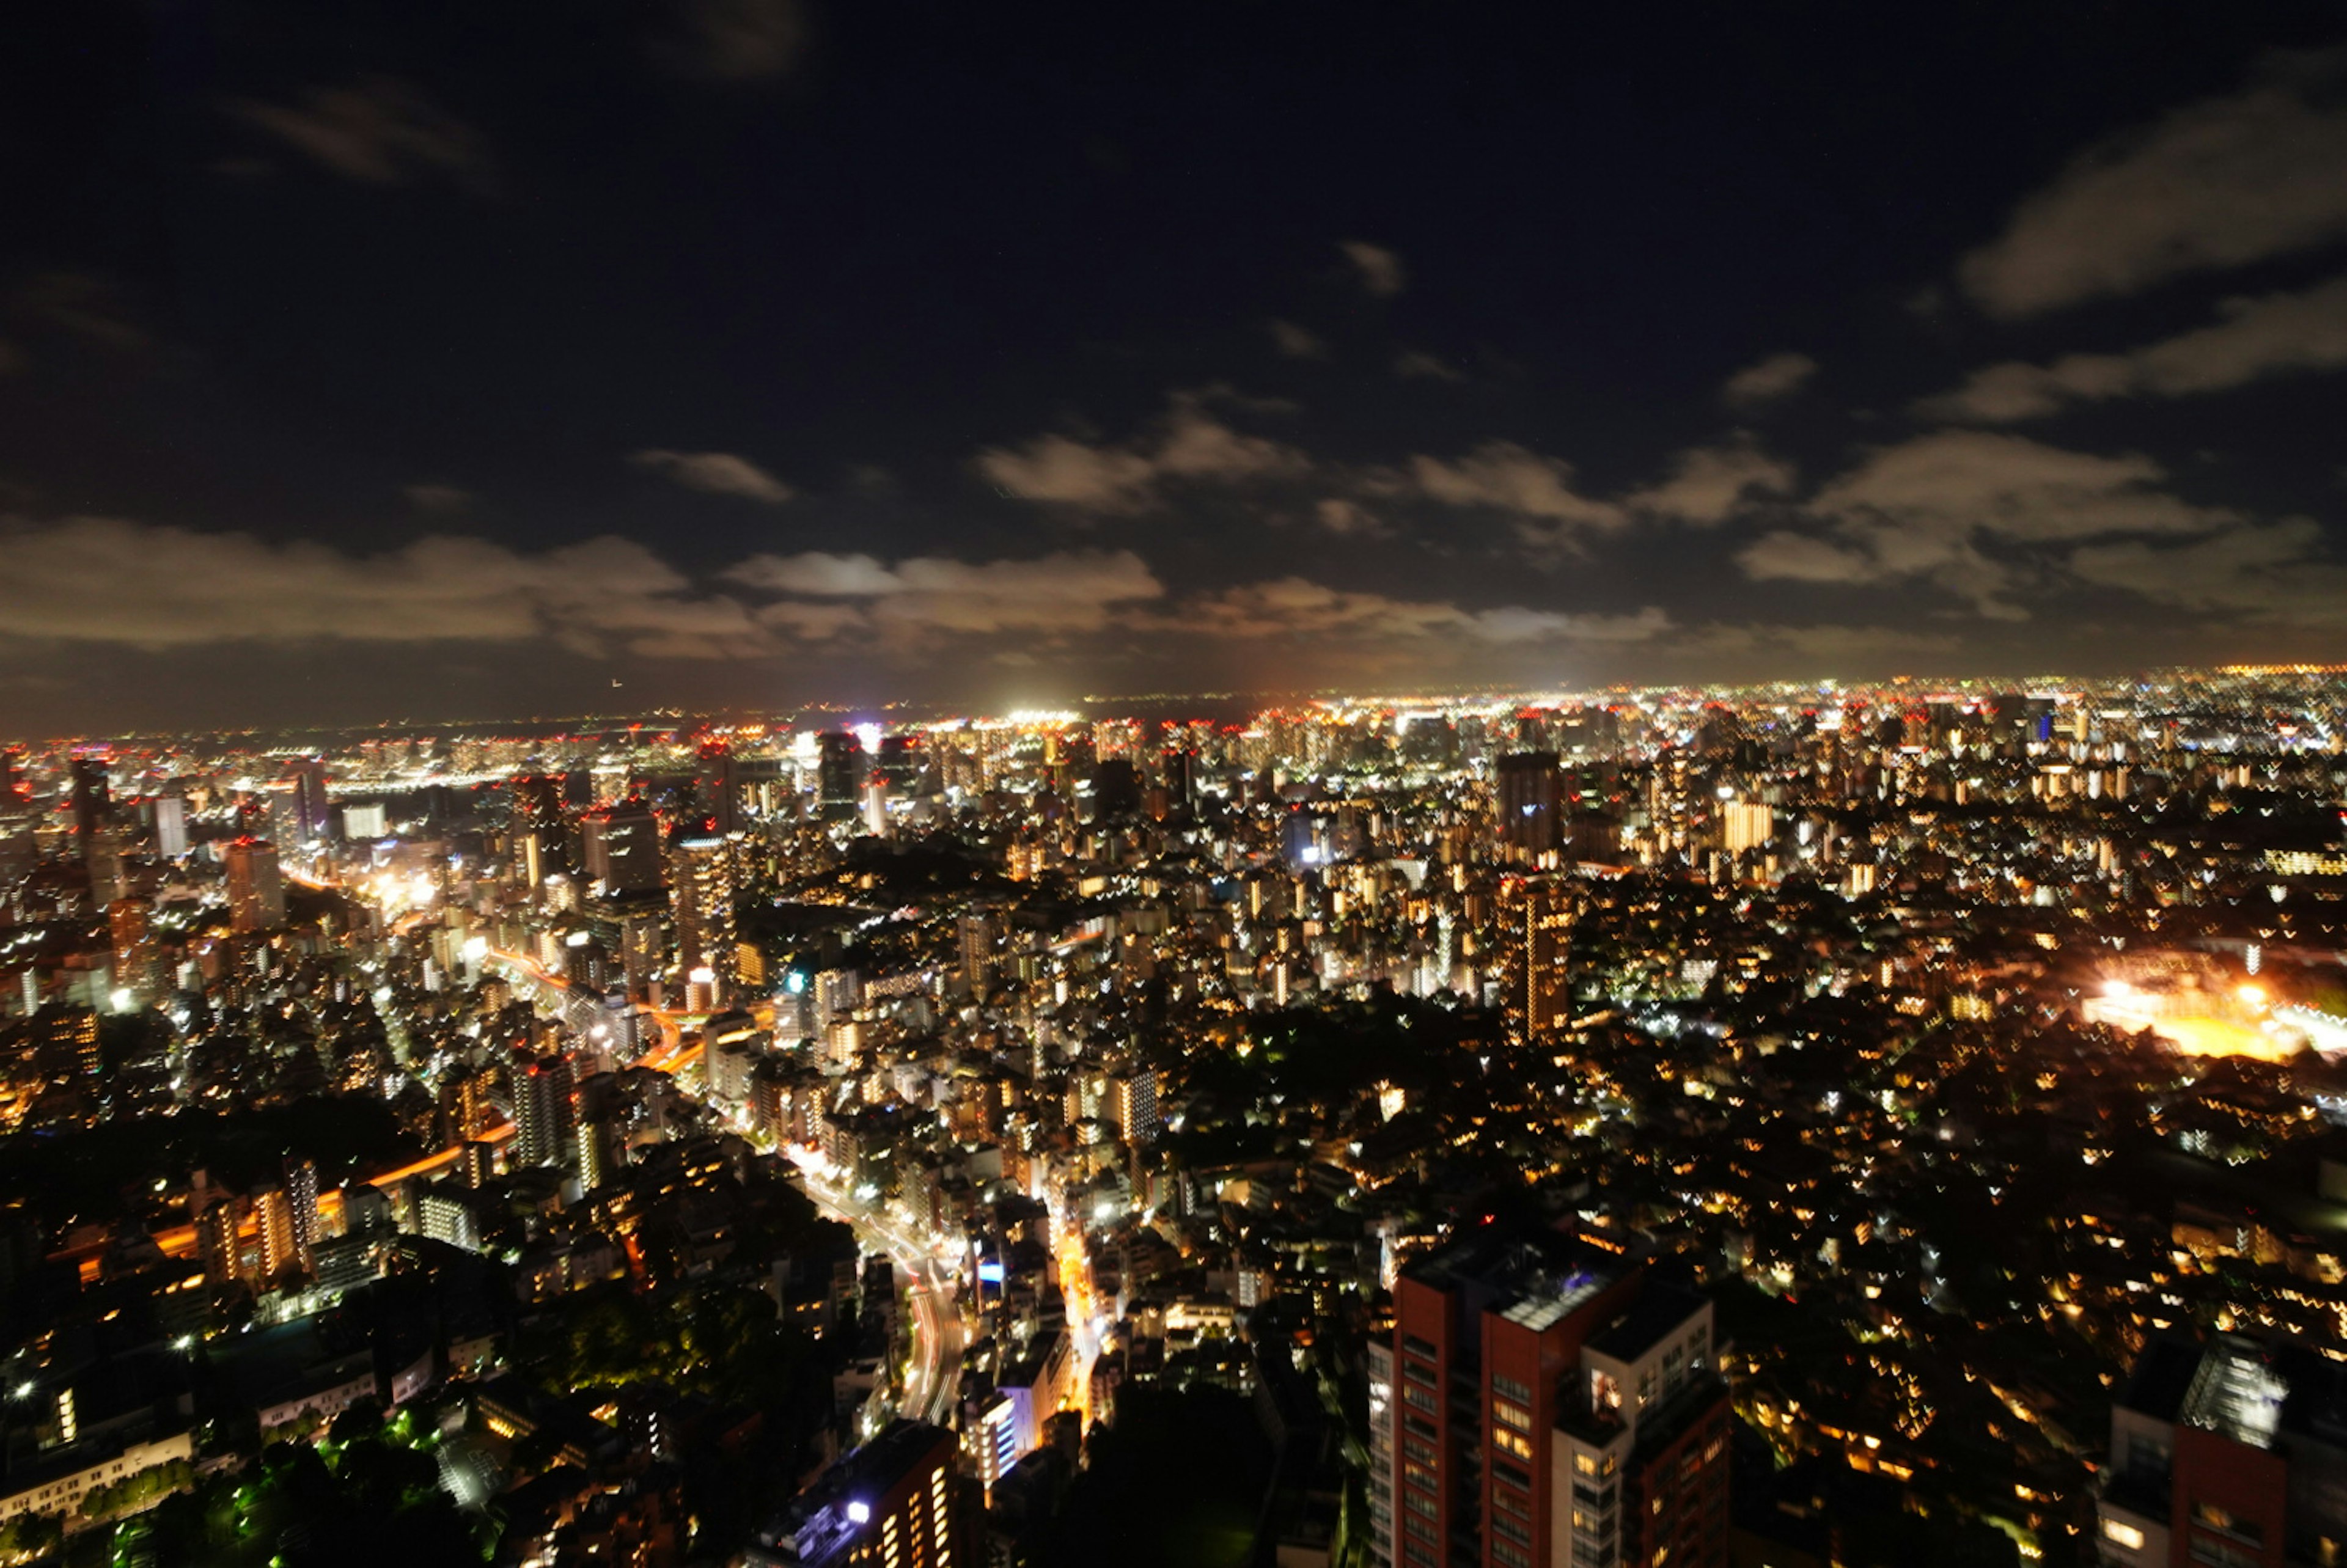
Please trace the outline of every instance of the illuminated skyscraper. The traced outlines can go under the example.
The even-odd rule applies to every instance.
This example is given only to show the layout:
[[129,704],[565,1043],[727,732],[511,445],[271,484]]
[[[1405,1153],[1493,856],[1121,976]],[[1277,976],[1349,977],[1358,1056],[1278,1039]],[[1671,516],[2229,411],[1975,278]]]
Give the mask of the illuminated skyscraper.
[[229,897],[232,931],[241,936],[281,928],[286,922],[285,893],[275,845],[267,840],[243,836],[228,845],[226,853]]
[[695,783],[704,813],[721,835],[733,832],[740,825],[741,798],[736,760],[730,746],[722,741],[706,743],[698,752],[699,774]]
[[331,812],[326,765],[323,758],[308,757],[294,764],[290,776],[295,787],[296,822],[302,843],[324,841],[331,830]]
[[290,1197],[283,1189],[272,1186],[263,1188],[252,1197],[252,1210],[259,1245],[258,1280],[272,1284],[300,1274],[303,1267]]
[[85,845],[97,829],[111,819],[111,795],[108,764],[102,759],[76,756],[69,763],[71,807],[77,834]]
[[555,1054],[519,1065],[514,1071],[514,1111],[517,1131],[515,1142],[517,1163],[523,1167],[560,1164],[572,1152],[572,1072],[567,1061]]
[[510,787],[510,827],[518,845],[515,858],[517,864],[528,863],[534,881],[555,872],[572,870],[569,820],[564,809],[564,780],[560,775],[524,774],[514,779]]
[[1538,1229],[1528,1233],[1485,1232],[1446,1247],[1403,1269],[1397,1282],[1388,1442],[1376,1445],[1396,1468],[1373,1492],[1390,1496],[1395,1568],[1558,1568],[1608,1564],[1725,1568],[1728,1536],[1728,1391],[1715,1368],[1711,1304],[1702,1296],[1652,1277],[1617,1251]]
[[957,1495],[958,1452],[953,1433],[940,1427],[898,1419],[868,1442],[843,1457],[774,1521],[759,1531],[743,1561],[759,1568],[846,1568],[850,1563],[892,1568],[976,1568],[978,1555],[964,1541]]
[[677,941],[679,968],[687,978],[698,969],[708,968],[722,979],[732,974],[734,931],[734,892],[730,847],[723,837],[705,832],[676,839],[670,852],[671,893]]
[[157,854],[164,858],[175,859],[187,854],[189,847],[186,816],[186,801],[180,796],[166,795],[156,798],[153,808]]
[[2328,1561],[2347,1535],[2347,1500],[2336,1480],[2347,1463],[2347,1440],[2335,1415],[2347,1397],[2347,1371],[2315,1345],[2270,1344],[2227,1332],[2200,1343],[2157,1338],[2147,1346],[2111,1409],[2109,1460],[2099,1478],[2098,1530],[2101,1561],[2114,1568],[2184,1568]]
[[1561,780],[1558,754],[1553,752],[1541,751],[1503,755],[1497,763],[1495,784],[1499,836],[1502,845],[1524,860],[1535,859],[1558,848],[1562,836]]
[[857,804],[864,774],[861,743],[856,735],[844,732],[831,732],[818,735],[818,805],[828,811],[851,809]]
[[1571,886],[1552,877],[1513,878],[1503,886],[1503,959],[1506,986],[1504,1009],[1509,1031],[1517,1040],[1529,1040],[1565,1026],[1572,1017],[1569,961],[1572,934],[1577,913],[1577,898]]
[[158,953],[149,931],[149,907],[143,898],[121,898],[109,905],[108,910],[113,960],[113,985],[117,991],[127,995],[134,1006],[141,1006],[152,999],[159,983]]
[[586,875],[600,897],[612,897],[659,891],[662,885],[658,821],[649,805],[639,800],[630,801],[589,813],[582,820]]
[[1723,846],[1727,854],[1736,855],[1761,848],[1770,843],[1774,834],[1773,814],[1769,806],[1763,803],[1737,800],[1725,803],[1721,814]]
[[284,1186],[289,1210],[292,1245],[301,1268],[305,1273],[313,1271],[315,1247],[322,1237],[319,1212],[319,1185],[315,1163],[306,1159],[288,1159],[284,1165]]

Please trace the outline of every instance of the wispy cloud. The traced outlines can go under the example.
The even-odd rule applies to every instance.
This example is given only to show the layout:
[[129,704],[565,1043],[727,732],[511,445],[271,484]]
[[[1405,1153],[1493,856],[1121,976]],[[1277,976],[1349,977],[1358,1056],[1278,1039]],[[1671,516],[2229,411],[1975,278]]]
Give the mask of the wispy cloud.
[[689,453],[666,449],[651,449],[635,453],[629,461],[640,467],[663,474],[682,487],[709,493],[734,496],[770,505],[779,505],[794,498],[794,489],[753,462],[736,455],[721,452]]
[[1624,498],[1624,504],[1635,510],[1700,524],[1717,524],[1735,516],[1755,496],[1782,496],[1792,490],[1797,474],[1791,464],[1766,453],[1749,436],[1740,435],[1724,443],[1687,449],[1675,456],[1663,480]]
[[1417,350],[1405,350],[1398,354],[1392,364],[1394,374],[1406,379],[1418,378],[1456,383],[1467,380],[1466,374],[1433,354]]
[[1061,434],[1045,435],[1015,447],[985,447],[974,460],[980,476],[1015,497],[1102,513],[1132,512],[1158,503],[1167,483],[1229,483],[1302,476],[1313,466],[1307,456],[1292,446],[1236,430],[1209,409],[1204,393],[1174,394],[1163,416],[1132,441],[1100,444]]
[[409,85],[391,77],[374,77],[348,87],[312,88],[293,106],[241,98],[229,105],[231,114],[276,137],[319,166],[343,177],[368,183],[394,186],[436,175],[480,195],[495,189],[495,168],[487,145],[477,130]]
[[1377,298],[1390,298],[1402,292],[1409,280],[1406,267],[1399,253],[1388,248],[1361,240],[1348,240],[1338,242],[1338,249],[1350,268],[1356,282],[1368,294]]
[[1993,316],[2021,317],[2101,296],[2133,294],[2184,274],[2234,267],[2302,250],[2347,234],[2347,49],[2269,58],[2250,86],[2237,93],[2195,103],[2090,149],[2018,207],[2002,237],[1963,258],[1957,273],[1964,291]]
[[681,0],[676,12],[674,32],[664,43],[662,53],[679,70],[717,80],[742,82],[766,81],[787,75],[802,63],[812,38],[811,18],[803,0]]
[[2243,520],[2237,511],[2191,505],[2168,490],[2162,466],[2139,453],[2108,456],[2064,450],[2004,433],[1945,429],[1879,449],[1820,489],[1802,508],[1829,526],[1822,536],[1781,529],[1769,532],[1738,553],[1744,570],[1754,578],[1856,583],[1912,579],[1933,582],[1993,620],[2026,618],[2014,595],[2032,581],[2031,565],[2047,559],[2049,548],[2126,537],[2199,535]]
[[1282,319],[1274,318],[1266,324],[1276,351],[1285,357],[1301,359],[1318,359],[1326,357],[1328,347],[1320,337],[1300,324]]
[[1723,400],[1732,407],[1748,409],[1784,398],[1806,384],[1819,368],[1816,361],[1805,354],[1788,352],[1772,355],[1729,375],[1720,391]]
[[2221,304],[2219,322],[2125,354],[2068,354],[2046,365],[2004,363],[1977,371],[1959,390],[1923,401],[1917,409],[1928,417],[1998,424],[2042,416],[2071,405],[2129,397],[2173,397],[2229,389],[2274,375],[2347,367],[2347,276],[2309,290],[2229,300]]

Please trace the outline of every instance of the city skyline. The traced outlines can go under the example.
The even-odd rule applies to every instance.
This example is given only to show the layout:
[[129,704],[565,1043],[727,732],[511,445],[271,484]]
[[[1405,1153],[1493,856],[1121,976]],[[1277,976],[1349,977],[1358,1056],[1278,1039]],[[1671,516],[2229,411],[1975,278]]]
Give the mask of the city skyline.
[[1898,19],[1813,26],[1756,9],[1719,14],[1683,49],[1669,18],[1452,19],[1439,30],[1317,11],[1204,13],[1186,34],[1106,17],[1062,31],[923,16],[908,31],[815,0],[680,0],[548,34],[449,7],[305,16],[80,7],[39,22],[58,68],[15,96],[5,135],[46,154],[11,164],[0,360],[0,695],[18,733],[659,707],[782,708],[814,701],[1060,706],[1097,692],[1574,688],[1964,670],[1996,676],[2338,656],[2343,477],[2322,434],[2344,414],[2347,42],[2323,6],[2233,14],[1981,11],[1922,48]]

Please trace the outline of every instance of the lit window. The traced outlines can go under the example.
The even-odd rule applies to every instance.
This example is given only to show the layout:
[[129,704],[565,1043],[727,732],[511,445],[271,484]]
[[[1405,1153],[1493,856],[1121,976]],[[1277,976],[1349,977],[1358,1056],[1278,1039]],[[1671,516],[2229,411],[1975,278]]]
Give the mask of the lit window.
[[2141,1551],[2146,1543],[2146,1535],[2142,1530],[2116,1520],[2106,1517],[2101,1521],[2101,1533],[2104,1538],[2129,1551]]
[[1528,1438],[1506,1428],[1495,1426],[1492,1430],[1492,1438],[1495,1446],[1504,1451],[1526,1460],[1532,1458],[1532,1449]]

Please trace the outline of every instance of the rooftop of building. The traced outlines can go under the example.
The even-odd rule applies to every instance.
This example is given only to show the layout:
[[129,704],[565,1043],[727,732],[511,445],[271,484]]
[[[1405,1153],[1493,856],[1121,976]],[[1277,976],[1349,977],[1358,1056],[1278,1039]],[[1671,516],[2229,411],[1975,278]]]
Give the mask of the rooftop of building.
[[1707,1298],[1698,1292],[1650,1276],[1641,1284],[1637,1294],[1624,1315],[1587,1341],[1585,1348],[1624,1363],[1633,1363],[1674,1333],[1706,1305]]
[[2244,1336],[2219,1333],[2202,1346],[2177,1339],[2155,1341],[2146,1348],[2116,1404],[2157,1419],[2211,1431],[2254,1448],[2272,1448],[2281,1433],[2347,1449],[2347,1367],[2317,1350],[2292,1344],[2268,1345]]
[[1406,1267],[1405,1277],[1437,1289],[1463,1291],[1477,1308],[1498,1312],[1509,1321],[1537,1330],[1552,1326],[1620,1279],[1631,1266],[1617,1255],[1571,1235],[1543,1228],[1493,1228],[1451,1243]]

